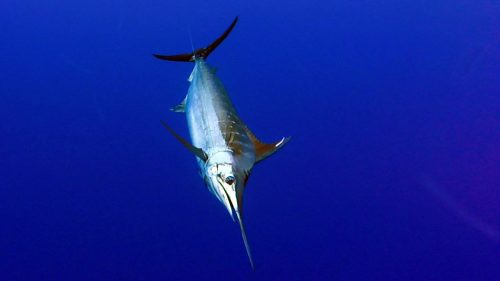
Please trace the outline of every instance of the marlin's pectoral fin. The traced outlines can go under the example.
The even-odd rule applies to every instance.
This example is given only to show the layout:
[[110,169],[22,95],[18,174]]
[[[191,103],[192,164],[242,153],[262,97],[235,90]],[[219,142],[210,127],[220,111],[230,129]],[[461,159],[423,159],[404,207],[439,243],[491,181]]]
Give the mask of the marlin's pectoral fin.
[[185,112],[186,98],[188,97],[184,98],[182,102],[174,107],[170,109],[172,110],[171,111],[175,112],[179,112],[181,113]]
[[199,158],[204,161],[206,162],[208,158],[207,154],[200,148],[198,148],[194,146],[188,141],[184,138],[178,134],[169,126],[163,121],[161,121],[162,125],[182,144],[189,150]]
[[269,143],[264,143],[257,139],[255,135],[247,128],[246,127],[247,134],[254,144],[256,151],[256,163],[261,161],[268,157],[274,153],[286,144],[291,138],[291,137],[282,138],[280,141],[274,143],[268,144]]

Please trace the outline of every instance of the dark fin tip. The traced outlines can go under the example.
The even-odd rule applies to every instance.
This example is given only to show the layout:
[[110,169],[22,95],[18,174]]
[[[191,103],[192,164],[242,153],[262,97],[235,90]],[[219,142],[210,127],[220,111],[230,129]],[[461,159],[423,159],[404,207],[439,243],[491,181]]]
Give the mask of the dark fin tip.
[[190,151],[199,158],[205,162],[209,159],[206,153],[200,148],[198,148],[194,146],[188,141],[177,133],[168,125],[164,122],[165,121],[160,120],[161,123],[165,128],[168,131],[183,145]]
[[159,59],[164,60],[170,61],[185,62],[189,62],[193,61],[193,54],[189,54],[171,55],[165,55],[153,54],[153,56]]

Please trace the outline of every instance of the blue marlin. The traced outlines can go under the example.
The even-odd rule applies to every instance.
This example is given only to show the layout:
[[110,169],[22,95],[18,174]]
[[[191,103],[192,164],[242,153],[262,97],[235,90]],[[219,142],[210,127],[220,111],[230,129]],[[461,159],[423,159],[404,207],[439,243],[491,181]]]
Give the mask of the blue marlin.
[[163,126],[183,145],[195,155],[200,169],[200,173],[208,188],[227,209],[233,220],[235,215],[239,225],[246,250],[252,269],[254,265],[242,218],[243,193],[249,176],[254,165],[272,154],[282,147],[290,138],[283,138],[279,141],[272,143],[263,143],[253,134],[239,117],[221,81],[216,75],[216,70],[205,61],[214,49],[224,41],[239,20],[237,16],[228,29],[209,46],[195,50],[190,53],[175,55],[162,55],[154,54],[155,57],[163,60],[194,63],[194,68],[188,80],[190,84],[187,95],[183,101],[171,110],[178,112],[182,112],[186,114],[189,131],[192,143],[173,130],[166,122],[162,121]]

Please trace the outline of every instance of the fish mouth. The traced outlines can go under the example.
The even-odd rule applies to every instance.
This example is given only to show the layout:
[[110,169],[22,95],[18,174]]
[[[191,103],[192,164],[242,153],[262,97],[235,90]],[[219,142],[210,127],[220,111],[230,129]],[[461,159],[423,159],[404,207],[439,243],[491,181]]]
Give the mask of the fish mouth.
[[220,199],[226,207],[232,218],[234,222],[235,220],[233,213],[235,214],[236,220],[239,224],[242,237],[247,255],[251,266],[254,271],[255,269],[254,264],[250,247],[248,241],[245,228],[241,214],[239,208],[236,193],[237,188],[236,185],[237,182],[232,179],[231,184],[227,184],[227,176],[225,181],[221,179],[222,178],[217,177],[217,181],[218,185],[223,192],[223,200]]
[[244,190],[238,190],[244,186],[244,182],[241,177],[234,175],[231,165],[215,165],[209,168],[208,170],[209,186],[212,192],[227,209],[233,221],[237,221],[240,227],[242,237],[245,247],[252,269],[255,269],[250,247],[247,239],[246,232],[240,208],[242,206],[238,205],[237,193],[238,191],[242,192]]
[[236,183],[234,180],[230,181],[232,183],[228,185],[227,181],[222,180],[220,177],[216,177],[215,180],[216,187],[217,192],[217,196],[219,199],[225,206],[234,221],[233,214],[238,212],[238,206],[236,192]]

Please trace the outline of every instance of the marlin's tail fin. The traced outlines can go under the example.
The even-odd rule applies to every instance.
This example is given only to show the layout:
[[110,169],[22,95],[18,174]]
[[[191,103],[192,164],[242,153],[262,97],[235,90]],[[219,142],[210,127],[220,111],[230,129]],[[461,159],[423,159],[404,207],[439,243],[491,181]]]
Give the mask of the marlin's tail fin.
[[236,17],[226,31],[212,43],[208,47],[198,49],[190,53],[174,55],[164,55],[154,54],[154,56],[159,59],[171,61],[186,62],[193,62],[197,58],[207,58],[213,50],[214,50],[222,43],[232,30],[238,21],[238,17]]

